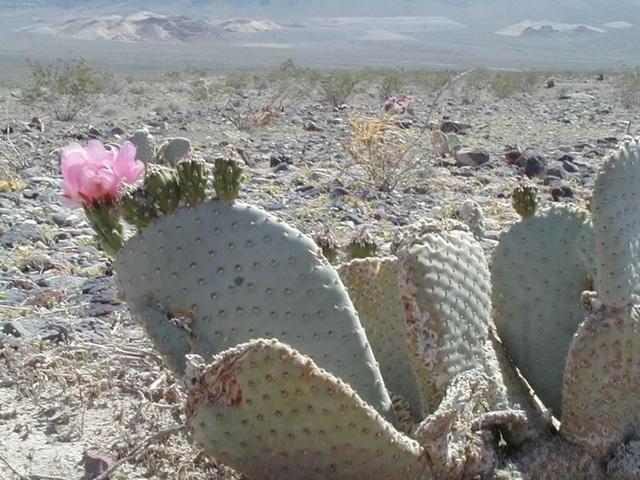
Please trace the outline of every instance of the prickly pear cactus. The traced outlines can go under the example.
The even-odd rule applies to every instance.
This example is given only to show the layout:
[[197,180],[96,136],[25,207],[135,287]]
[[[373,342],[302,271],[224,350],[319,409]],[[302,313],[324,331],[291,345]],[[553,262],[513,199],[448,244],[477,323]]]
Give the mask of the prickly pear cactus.
[[492,381],[481,368],[464,371],[454,378],[447,388],[446,394],[436,412],[425,419],[416,430],[415,436],[426,452],[435,478],[450,479],[492,478],[492,474],[499,461],[497,450],[500,430],[521,430],[526,422],[526,417],[523,412],[516,410],[486,412],[487,406],[497,403],[493,397],[495,388],[491,385]]
[[640,440],[632,440],[627,443],[620,445],[607,463],[607,476],[613,480],[637,480],[640,476]]
[[447,386],[457,374],[475,368],[497,370],[495,358],[486,358],[491,352],[486,350],[491,322],[491,306],[489,272],[481,247],[471,234],[461,224],[448,224],[427,226],[425,231],[405,247],[401,247],[398,253],[400,261],[400,288],[408,327],[409,349],[421,392],[423,406],[427,412],[434,412],[445,394]]
[[559,415],[561,406],[562,373],[570,341],[583,317],[580,299],[582,291],[589,287],[592,268],[586,263],[584,250],[590,248],[584,239],[592,237],[591,228],[583,212],[565,207],[553,207],[536,215],[524,219],[512,227],[501,239],[494,252],[491,268],[493,289],[492,296],[495,323],[508,352],[546,406]]
[[409,404],[414,418],[420,418],[422,414],[419,392],[409,356],[407,342],[405,318],[398,285],[398,259],[393,257],[357,259],[338,267],[338,272],[345,285],[357,311],[381,370],[386,386],[390,391],[403,397]]
[[277,338],[313,358],[317,365],[350,384],[360,397],[389,419],[393,419],[392,406],[365,334],[340,278],[327,262],[313,241],[259,209],[246,205],[212,201],[158,219],[126,243],[115,265],[120,288],[133,314],[146,326],[156,346],[180,372],[184,367],[184,358],[172,358],[174,353],[187,351],[201,355],[208,360],[215,354],[255,338]]
[[371,257],[376,255],[378,247],[374,237],[366,226],[365,226],[352,238],[347,248],[350,258],[354,259]]
[[286,345],[274,340],[255,340],[224,352],[214,358],[212,364],[205,369],[188,369],[189,396],[187,410],[188,424],[196,440],[208,454],[252,478],[277,478],[297,480],[352,480],[370,478],[397,480],[431,478],[422,449],[416,442],[398,432],[359,397],[350,386],[315,365],[313,361]]
[[213,175],[214,179],[213,184],[218,199],[223,201],[230,202],[234,201],[239,195],[241,184],[244,179],[243,170],[241,164],[237,158],[216,158]]
[[535,214],[538,206],[538,190],[536,186],[532,184],[522,184],[515,188],[512,193],[512,204],[515,211],[523,218],[527,218]]
[[627,139],[622,146],[607,158],[596,180],[591,205],[596,241],[597,266],[596,289],[603,302],[609,305],[622,307],[632,303],[640,303],[640,190],[638,186],[640,181],[640,144],[638,140]]
[[175,138],[165,139],[158,148],[156,154],[156,162],[163,165],[175,167],[179,161],[189,157],[191,153],[191,143],[187,138]]
[[485,234],[485,218],[482,209],[478,203],[472,200],[467,200],[460,206],[460,218],[469,228],[478,241],[483,238]]
[[150,134],[148,130],[142,129],[134,132],[128,139],[136,148],[136,159],[148,164],[155,162],[155,158],[156,142],[154,137]]
[[640,433],[640,306],[616,307],[597,304],[579,328],[570,346],[564,375],[563,398],[563,409],[561,431],[565,437],[584,446],[598,456],[603,457],[611,453],[628,438],[637,438]]
[[338,260],[338,255],[340,246],[337,239],[330,229],[327,228],[315,234],[313,238],[315,242],[320,248],[323,254],[327,259],[330,263],[335,264]]

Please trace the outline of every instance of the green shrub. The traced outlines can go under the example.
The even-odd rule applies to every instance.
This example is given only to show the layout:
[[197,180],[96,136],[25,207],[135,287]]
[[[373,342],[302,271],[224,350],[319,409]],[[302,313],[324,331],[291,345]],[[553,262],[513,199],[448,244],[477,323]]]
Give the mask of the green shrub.
[[352,94],[357,86],[360,82],[360,79],[356,72],[347,70],[339,71],[323,76],[320,82],[321,87],[324,93],[325,99],[334,106],[338,106],[344,104]]
[[618,83],[617,87],[622,105],[629,109],[633,109],[640,106],[640,68],[628,71],[622,74],[617,83]]
[[32,82],[23,91],[23,101],[29,104],[43,102],[56,119],[64,121],[72,120],[83,110],[91,106],[95,98],[104,92],[110,80],[110,76],[96,71],[84,59],[76,59],[66,60],[60,59],[50,64],[42,64],[28,59],[28,63],[32,70]]
[[398,95],[403,84],[402,78],[398,72],[391,71],[385,73],[382,78],[379,91],[381,100],[384,100],[395,95]]
[[503,72],[495,73],[491,79],[490,86],[495,95],[499,98],[506,98],[518,93],[531,92],[540,81],[541,73],[530,71],[528,72]]

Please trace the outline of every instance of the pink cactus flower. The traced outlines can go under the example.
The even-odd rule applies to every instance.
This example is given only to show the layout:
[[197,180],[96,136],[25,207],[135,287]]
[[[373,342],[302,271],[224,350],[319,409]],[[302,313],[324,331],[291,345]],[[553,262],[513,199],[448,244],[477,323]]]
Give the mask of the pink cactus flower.
[[383,107],[386,114],[387,113],[391,111],[396,106],[397,102],[397,98],[395,97],[390,97],[385,100]]
[[109,202],[115,199],[123,185],[135,183],[144,172],[144,163],[135,160],[136,148],[131,142],[125,142],[120,149],[108,150],[99,140],[92,140],[84,147],[77,143],[70,144],[63,149],[61,157],[61,167],[63,178],[64,198],[69,206],[84,206],[104,202]]

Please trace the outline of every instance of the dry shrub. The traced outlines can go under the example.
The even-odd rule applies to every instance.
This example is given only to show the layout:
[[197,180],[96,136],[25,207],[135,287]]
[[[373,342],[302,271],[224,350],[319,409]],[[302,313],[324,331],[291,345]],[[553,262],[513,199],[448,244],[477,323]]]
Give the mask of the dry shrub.
[[344,147],[351,157],[354,163],[364,171],[370,183],[381,191],[391,192],[417,167],[417,160],[413,155],[409,144],[404,138],[400,130],[391,119],[382,117],[369,118],[353,117],[349,121],[350,133],[348,141]]

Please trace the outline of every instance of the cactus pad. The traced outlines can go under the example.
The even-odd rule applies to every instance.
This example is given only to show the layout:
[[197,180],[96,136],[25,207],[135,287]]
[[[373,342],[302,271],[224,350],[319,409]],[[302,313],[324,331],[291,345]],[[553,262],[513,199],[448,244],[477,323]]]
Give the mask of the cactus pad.
[[405,318],[398,285],[398,262],[395,257],[358,259],[340,266],[338,270],[357,311],[381,370],[387,388],[404,398],[409,403],[413,417],[420,418],[422,411],[419,392],[409,357],[407,342]]
[[433,225],[397,253],[400,259],[400,287],[408,327],[409,349],[421,392],[423,406],[427,412],[433,412],[443,398],[448,384],[459,373],[478,367],[492,369],[497,368],[495,361],[487,358],[491,309],[490,288],[488,268],[481,247],[464,226],[451,224],[443,226]]
[[211,366],[201,371],[197,368],[188,374],[189,392],[187,411],[188,424],[196,441],[201,444],[206,452],[251,478],[285,478],[295,480],[320,480],[324,479],[345,480],[371,478],[398,480],[425,478],[426,460],[418,443],[398,432],[356,394],[348,385],[316,366],[312,360],[278,341],[260,339],[238,346],[215,357]]
[[561,432],[572,441],[583,445],[595,454],[601,456],[609,454],[628,438],[637,438],[640,433],[640,306],[618,308],[604,305],[592,312],[580,326],[571,344],[564,373],[563,410]]
[[[184,343],[185,338],[174,335],[176,325],[187,331],[188,351],[202,356],[207,360],[217,353],[256,338],[277,338],[313,358],[316,364],[350,384],[360,397],[388,418],[393,419],[392,405],[364,332],[342,282],[311,239],[259,209],[247,205],[210,201],[189,209],[184,208],[156,220],[127,242],[115,266],[121,291],[135,317],[146,325],[157,348],[166,355],[185,350],[184,346],[177,347],[174,343]],[[171,358],[172,363],[183,368],[184,359]],[[163,315],[147,315],[150,309],[158,311]]]
[[608,157],[596,179],[591,206],[596,240],[596,260],[597,264],[596,289],[604,303],[613,306],[625,306],[632,303],[640,303],[640,187],[640,141],[628,139],[619,149]]
[[582,212],[564,207],[554,207],[515,224],[501,239],[493,254],[492,271],[494,318],[501,338],[508,352],[547,407],[559,414],[561,407],[562,373],[570,340],[583,317],[580,300],[582,291],[588,288],[592,269],[584,261],[586,254],[582,251],[590,247],[584,239],[591,237],[591,228]]
[[158,148],[156,155],[156,162],[163,165],[175,167],[179,161],[189,157],[191,153],[191,144],[188,139],[179,137],[164,140]]
[[128,139],[136,148],[136,159],[147,164],[153,163],[155,160],[155,156],[156,142],[154,137],[150,134],[148,130],[142,129],[134,132]]

